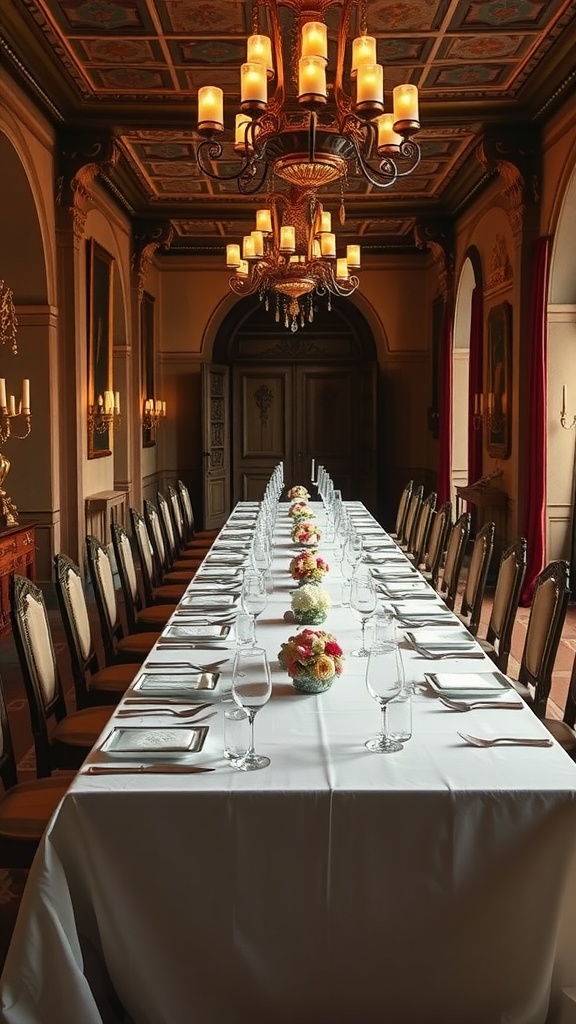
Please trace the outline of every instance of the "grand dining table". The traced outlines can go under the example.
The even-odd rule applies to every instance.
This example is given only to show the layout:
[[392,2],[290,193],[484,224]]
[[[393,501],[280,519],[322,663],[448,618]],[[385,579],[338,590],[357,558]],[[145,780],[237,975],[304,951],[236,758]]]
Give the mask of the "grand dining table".
[[[400,1024],[570,1024],[570,988],[576,985],[576,766],[560,747],[505,743],[477,749],[459,735],[546,740],[550,735],[528,707],[494,708],[500,702],[522,703],[476,645],[360,502],[346,502],[384,602],[395,610],[406,677],[412,685],[412,736],[398,753],[372,754],[363,744],[379,730],[379,711],[365,685],[367,660],[351,653],[359,647],[360,622],[342,599],[342,580],[329,543],[320,540],[319,550],[332,565],[324,585],[333,600],[325,625],[345,650],[345,672],[321,695],[299,694],[277,658],[280,645],[299,628],[286,617],[294,584],[287,567],[294,553],[286,502],[278,505],[271,570],[273,589],[255,627],[257,643],[269,652],[273,696],[255,717],[256,749],[271,758],[269,768],[240,772],[222,756],[224,711],[229,708],[235,640],[233,621],[258,504],[237,504],[163,633],[53,817],[34,862],[0,984],[0,1019],[7,1024],[279,1024],[355,1024],[380,1018]],[[172,731],[194,725],[202,731],[203,747],[170,754],[126,744],[127,729]],[[466,696],[476,687],[487,705],[463,713],[446,707],[441,695]],[[207,705],[186,723],[170,712]],[[213,637],[202,641],[199,615],[210,621]],[[175,770],[186,766],[214,770],[189,774]],[[311,504],[322,526],[324,512],[319,502]]]

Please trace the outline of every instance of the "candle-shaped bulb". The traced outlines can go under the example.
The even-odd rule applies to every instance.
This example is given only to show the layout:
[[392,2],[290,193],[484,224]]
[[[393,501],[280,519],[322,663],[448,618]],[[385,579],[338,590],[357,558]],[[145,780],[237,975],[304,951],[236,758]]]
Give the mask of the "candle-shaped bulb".
[[279,251],[286,253],[291,253],[295,251],[295,228],[292,226],[282,226],[280,230],[280,240]]
[[266,70],[268,78],[272,78],[274,73],[273,68],[271,42],[270,38],[264,35],[256,34],[249,37],[247,41],[247,62],[260,64],[264,66]]
[[265,234],[272,234],[272,224],[271,209],[261,209],[256,211],[256,229]]
[[375,119],[378,133],[377,138],[377,148],[379,153],[392,151],[397,152],[399,147],[402,142],[402,136],[395,132],[393,127],[394,123],[394,115],[390,113],[384,113]]
[[[25,415],[29,414],[30,410],[30,379],[23,379],[22,386],[22,410]],[[1,387],[0,390],[0,405],[2,405],[1,396]]]
[[302,27],[302,38],[301,57],[318,57],[326,63],[328,54],[327,51],[327,26],[321,22],[312,21],[305,23]]
[[336,237],[334,233],[330,232],[322,233],[320,240],[321,244],[321,252],[323,257],[332,258],[336,258]]
[[0,378],[0,406],[3,410],[7,408],[6,387],[6,383],[5,378]]
[[336,261],[336,279],[342,281],[347,281],[349,277],[348,265],[346,258],[338,258]]
[[120,394],[117,390],[114,394],[114,411],[116,415],[120,416]]
[[248,277],[249,271],[249,263],[245,260],[241,260],[238,266],[237,271],[237,275],[244,278]]
[[321,215],[320,232],[331,232],[331,213],[328,211],[323,211]]
[[353,39],[352,50],[352,62],[351,73],[352,77],[356,77],[358,69],[361,65],[377,63],[376,54],[376,38],[367,35],[363,35]]
[[250,235],[243,237],[243,247],[242,251],[243,259],[246,260],[253,259],[255,256],[255,247],[254,238]]
[[8,408],[9,416],[16,416],[16,409],[15,396],[10,394]]
[[325,101],[327,95],[326,72],[326,63],[322,58],[314,56],[304,56],[299,59],[299,74],[298,78],[299,88],[299,101],[303,103],[313,100],[317,102]]
[[223,89],[213,86],[202,86],[198,92],[198,129],[201,131],[224,131],[223,103]]
[[230,268],[237,268],[241,262],[240,246],[234,242],[226,245],[226,265]]
[[361,267],[361,246],[357,244],[347,245],[347,255],[346,257],[348,266],[355,269]]
[[261,230],[254,230],[250,232],[254,243],[254,256],[258,258],[263,257],[264,253],[264,241],[263,234]]
[[265,109],[267,102],[267,79],[266,68],[261,64],[252,62],[241,65],[241,102],[242,110],[250,111],[251,110],[259,111]]
[[356,109],[361,111],[364,110],[370,111],[379,109],[383,104],[383,70],[382,65],[376,64],[365,64],[359,66],[357,74],[357,86]]
[[396,86],[393,91],[394,128],[398,131],[416,131],[420,126],[419,114],[418,91],[416,86],[411,84],[404,84]]

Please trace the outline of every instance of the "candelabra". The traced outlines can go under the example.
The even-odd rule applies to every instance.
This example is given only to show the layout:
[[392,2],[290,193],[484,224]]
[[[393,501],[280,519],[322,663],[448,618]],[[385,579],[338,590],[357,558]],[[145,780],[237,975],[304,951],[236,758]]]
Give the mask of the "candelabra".
[[474,429],[479,430],[485,423],[491,431],[498,433],[502,428],[504,421],[504,413],[496,409],[495,397],[494,393],[490,392],[487,397],[487,408],[484,407],[484,394],[476,394],[474,398],[474,406],[473,425]]
[[[30,387],[29,379],[22,382],[22,400],[16,408],[15,396],[11,395],[7,398],[5,378],[0,378],[0,442],[3,446],[9,438],[25,439],[31,432]],[[11,463],[5,455],[0,452],[0,522],[7,527],[18,526],[18,512],[16,506],[4,489],[4,483],[10,469]],[[18,432],[16,432],[14,420],[18,422]]]
[[91,434],[96,433],[103,434],[112,427],[119,426],[121,421],[120,412],[120,397],[119,392],[105,391],[103,396],[99,394],[97,403],[88,407],[88,427]]
[[152,398],[147,398],[144,402],[142,424],[144,429],[155,435],[159,424],[161,420],[166,417],[166,402],[161,400],[156,400]]

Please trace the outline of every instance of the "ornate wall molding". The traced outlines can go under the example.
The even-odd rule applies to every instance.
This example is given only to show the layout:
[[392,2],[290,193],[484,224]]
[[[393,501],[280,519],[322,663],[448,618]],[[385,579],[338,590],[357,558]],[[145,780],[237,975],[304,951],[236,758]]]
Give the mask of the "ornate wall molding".
[[169,249],[174,236],[174,228],[170,222],[165,222],[138,220],[133,224],[133,244],[132,267],[137,276],[138,284],[138,297],[141,302],[145,286],[146,277],[154,256],[157,250],[165,251]]
[[520,242],[527,208],[538,205],[540,198],[540,187],[541,179],[540,166],[541,148],[538,134],[534,129],[525,127],[513,129],[508,126],[506,130],[500,129],[491,129],[486,131],[477,148],[477,157],[484,170],[488,172],[497,171],[502,183],[501,191],[509,221],[516,244]]
[[416,221],[414,232],[416,246],[420,249],[428,249],[431,253],[438,272],[440,294],[446,297],[452,290],[454,278],[455,260],[454,231],[452,223],[447,219],[442,218],[428,219],[421,218]]
[[60,207],[68,209],[72,219],[74,236],[78,241],[83,237],[86,219],[89,211],[96,205],[92,185],[99,172],[109,173],[118,160],[119,150],[113,137],[109,132],[93,133],[61,132],[59,137],[58,172],[56,183],[56,202]]
[[507,288],[512,280],[513,274],[511,261],[509,257],[505,238],[501,235],[497,235],[491,252],[488,275],[485,290],[485,294],[490,294]]

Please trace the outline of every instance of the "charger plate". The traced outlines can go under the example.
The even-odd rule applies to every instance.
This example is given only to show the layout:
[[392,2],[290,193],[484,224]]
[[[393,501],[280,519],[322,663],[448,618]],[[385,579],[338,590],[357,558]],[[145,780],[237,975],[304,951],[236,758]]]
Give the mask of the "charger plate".
[[207,726],[159,727],[146,728],[138,727],[115,727],[102,743],[100,750],[115,757],[162,757],[180,754],[199,753],[202,749],[209,730]]
[[513,688],[509,680],[501,672],[495,671],[494,672],[462,674],[456,673],[424,673],[425,678],[430,687],[435,693],[453,697],[480,696],[496,696]]
[[216,687],[220,678],[220,672],[206,672],[196,673],[171,670],[167,668],[166,670],[142,673],[131,689],[139,695],[159,697],[178,696],[186,700],[186,695],[193,697],[199,691],[213,691]]

